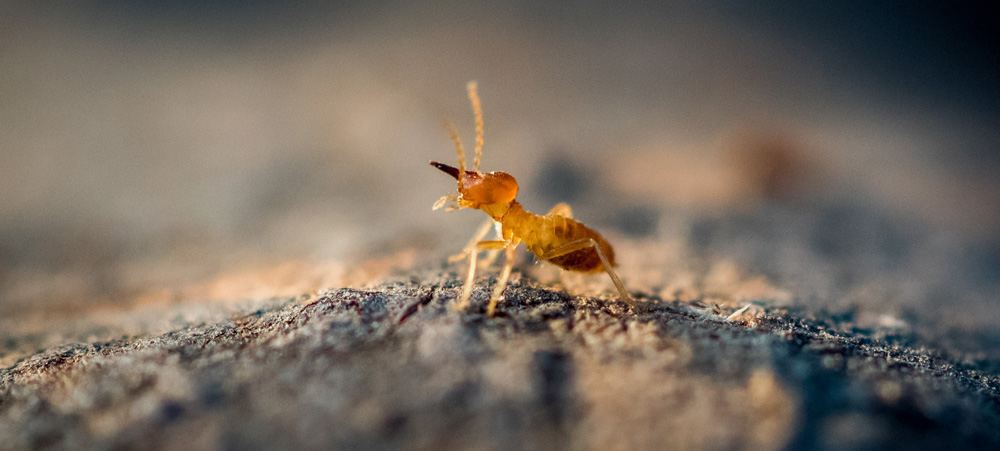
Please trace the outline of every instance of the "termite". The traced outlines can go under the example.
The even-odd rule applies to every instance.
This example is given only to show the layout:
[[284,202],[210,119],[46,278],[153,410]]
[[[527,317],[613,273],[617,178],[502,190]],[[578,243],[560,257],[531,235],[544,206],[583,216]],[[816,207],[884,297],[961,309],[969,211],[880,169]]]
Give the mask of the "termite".
[[[615,255],[611,245],[598,233],[572,218],[572,211],[569,205],[561,202],[544,215],[529,213],[516,200],[518,186],[514,176],[500,171],[485,173],[479,170],[483,144],[483,124],[481,104],[475,81],[466,84],[475,119],[476,140],[474,164],[471,171],[466,170],[464,150],[456,128],[450,121],[446,124],[458,154],[459,168],[431,160],[431,165],[456,179],[458,191],[440,198],[433,206],[434,211],[447,205],[446,210],[472,208],[484,211],[491,218],[479,230],[458,258],[469,256],[469,269],[462,293],[455,309],[464,310],[468,305],[476,273],[478,254],[486,250],[493,251],[493,257],[502,249],[505,253],[505,263],[489,301],[487,314],[493,316],[497,305],[502,297],[514,263],[514,250],[521,242],[540,259],[567,270],[586,273],[606,271],[620,294],[622,300],[631,306],[635,305],[614,269]],[[493,227],[499,237],[495,240],[481,240]]]

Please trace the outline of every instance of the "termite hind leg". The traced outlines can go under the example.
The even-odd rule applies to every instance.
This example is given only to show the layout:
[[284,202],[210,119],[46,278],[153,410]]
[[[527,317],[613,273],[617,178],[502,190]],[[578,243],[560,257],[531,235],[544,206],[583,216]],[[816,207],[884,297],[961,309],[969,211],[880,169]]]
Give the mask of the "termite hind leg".
[[571,207],[566,203],[559,203],[552,208],[547,214],[554,215],[552,214],[562,216],[568,218],[572,218],[573,216]]
[[475,279],[476,265],[478,257],[478,253],[483,250],[496,249],[502,249],[508,244],[503,241],[481,241],[476,243],[475,247],[470,254],[470,263],[468,275],[461,295],[459,301],[454,307],[457,310],[464,310],[468,305],[473,285]]
[[572,252],[590,247],[594,249],[599,257],[606,271],[619,292],[622,300],[631,306],[635,308],[635,303],[625,290],[625,287],[595,240],[591,238],[587,238],[568,243],[539,256],[539,259],[547,261]]
[[517,244],[508,244],[505,250],[505,264],[491,296],[487,311],[487,315],[492,317],[495,312],[496,306],[501,299],[503,294],[514,263],[514,251]]

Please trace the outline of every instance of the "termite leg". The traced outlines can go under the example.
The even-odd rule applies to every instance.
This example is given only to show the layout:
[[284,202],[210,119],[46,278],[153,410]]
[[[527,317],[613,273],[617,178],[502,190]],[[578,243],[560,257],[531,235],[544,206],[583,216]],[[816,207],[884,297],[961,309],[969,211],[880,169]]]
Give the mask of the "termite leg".
[[622,300],[635,308],[635,303],[627,293],[623,284],[611,266],[609,262],[601,250],[597,242],[591,238],[587,238],[568,243],[539,256],[539,259],[547,261],[572,252],[590,247],[594,249],[601,260],[603,265],[619,292]]
[[568,218],[573,218],[571,207],[566,203],[559,203],[552,208],[548,213],[550,215],[556,214],[554,215],[562,216]]
[[463,259],[475,250],[477,243],[481,241],[493,226],[494,222],[492,219],[488,219],[485,223],[483,223],[472,238],[464,248],[461,253],[453,255],[448,258],[448,262],[456,262]]
[[[490,249],[487,255],[482,264],[483,267],[489,268],[493,263],[499,255],[500,249]],[[497,240],[504,240],[502,229],[502,225],[498,222],[494,222],[495,229],[497,237]]]
[[470,298],[475,276],[478,253],[483,250],[494,249],[502,249],[508,244],[503,241],[479,241],[476,245],[470,255],[470,266],[467,278],[458,304],[454,305],[456,310],[461,310],[466,308]]
[[494,315],[497,303],[499,302],[502,296],[512,269],[514,262],[514,251],[517,244],[511,243],[506,246],[505,253],[505,264],[491,296],[487,311],[487,315],[492,317]]
[[[463,249],[463,252],[450,256],[447,261],[454,263],[461,260],[474,251],[478,242],[488,233],[491,226],[495,226],[498,240],[503,238],[502,232],[500,224],[491,219],[489,219],[479,228],[474,236]],[[489,249],[487,256],[479,266],[488,268],[493,264],[501,249]]]

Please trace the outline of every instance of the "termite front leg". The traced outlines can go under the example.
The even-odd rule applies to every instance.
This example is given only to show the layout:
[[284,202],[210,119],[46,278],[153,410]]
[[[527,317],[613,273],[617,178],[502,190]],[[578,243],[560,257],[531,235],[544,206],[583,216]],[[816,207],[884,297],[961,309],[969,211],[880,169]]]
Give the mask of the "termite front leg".
[[481,250],[503,249],[508,244],[504,241],[479,241],[470,254],[470,265],[468,274],[459,302],[453,307],[457,310],[464,310],[468,305],[475,277],[478,255]]
[[[486,259],[484,260],[482,265],[487,268],[491,267],[493,263],[496,259],[499,254],[500,250],[498,249],[491,249],[488,253]],[[497,240],[503,240],[504,238],[502,230],[502,225],[498,222],[494,222],[494,228],[497,236]]]
[[492,317],[494,315],[497,303],[499,302],[502,296],[514,263],[514,251],[516,247],[516,243],[510,243],[506,246],[505,253],[505,264],[500,276],[491,296],[487,311],[487,315]]
[[448,257],[448,262],[456,262],[464,259],[467,255],[473,253],[477,244],[484,238],[491,228],[493,228],[495,221],[489,219],[479,227],[473,237],[463,249],[461,253]]
[[[468,244],[464,247],[462,252],[448,257],[448,262],[456,262],[461,260],[475,251],[476,246],[489,231],[491,228],[495,229],[498,239],[503,239],[503,237],[500,224],[490,218],[482,224]],[[479,266],[486,267],[490,267],[495,260],[501,249],[489,249],[489,253]]]
[[595,240],[591,238],[587,238],[568,243],[552,250],[542,255],[538,256],[541,260],[547,261],[582,249],[591,248],[597,253],[606,271],[619,292],[622,300],[635,308],[635,303],[626,291],[622,282],[613,269],[610,263]]

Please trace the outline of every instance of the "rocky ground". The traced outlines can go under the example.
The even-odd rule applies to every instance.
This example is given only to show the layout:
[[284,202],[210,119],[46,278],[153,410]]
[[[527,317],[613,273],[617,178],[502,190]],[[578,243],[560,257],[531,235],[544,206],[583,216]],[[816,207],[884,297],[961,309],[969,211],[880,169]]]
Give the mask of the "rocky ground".
[[[636,276],[630,286],[641,306],[633,310],[613,297],[608,282],[559,274],[547,267],[521,263],[495,318],[484,315],[491,278],[481,278],[469,309],[451,309],[460,288],[463,265],[442,266],[444,259],[413,260],[406,251],[381,262],[362,289],[329,287],[317,294],[225,303],[191,301],[132,306],[125,312],[108,309],[68,318],[5,323],[3,356],[8,364],[0,373],[0,449],[293,449],[755,449],[992,448],[1000,445],[1000,384],[995,353],[988,341],[946,340],[952,327],[915,314],[909,319],[885,314],[872,318],[864,307],[822,311],[795,305],[787,292],[718,264],[686,287],[684,271],[675,270],[676,281],[651,290]],[[622,243],[625,275],[636,264],[628,254],[658,254],[665,249],[627,239]],[[50,339],[59,344],[34,350]]]

